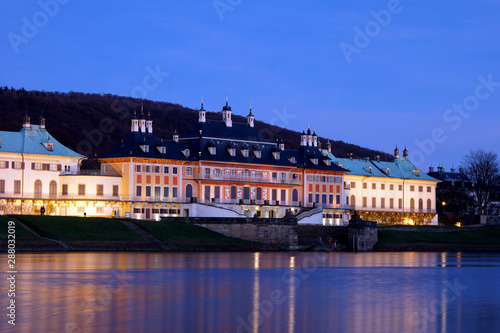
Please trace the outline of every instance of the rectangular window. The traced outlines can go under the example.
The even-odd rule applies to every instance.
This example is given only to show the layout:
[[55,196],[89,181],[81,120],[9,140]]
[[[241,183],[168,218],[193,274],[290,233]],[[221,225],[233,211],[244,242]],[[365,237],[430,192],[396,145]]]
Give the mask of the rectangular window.
[[398,189],[399,191],[403,191],[403,185],[398,185]]
[[363,183],[363,189],[367,189],[367,183]]
[[403,201],[400,197],[400,199],[398,199],[398,208],[401,209],[403,208]]
[[141,195],[142,197],[142,187],[141,185],[137,185],[136,188],[136,196],[140,197]]
[[336,183],[339,184],[341,183],[341,177],[335,177],[336,179]]
[[84,213],[85,211],[85,206],[78,206],[77,209],[77,213]]
[[352,189],[356,188],[356,183],[355,182],[351,182],[350,184]]
[[258,171],[256,173],[256,177],[260,179],[261,177],[262,179],[262,172]]
[[313,203],[313,195],[314,194],[310,193],[308,195],[308,201],[309,203]]
[[313,176],[312,175],[308,175],[307,177],[307,181],[309,182],[313,182]]
[[334,182],[333,176],[329,176],[329,183],[333,183],[333,180]]
[[175,175],[178,174],[178,167],[173,167],[172,169],[172,173]]
[[[220,176],[220,169],[214,169],[213,172],[214,172],[214,176]],[[247,172],[249,171],[247,170],[246,170]]]
[[117,185],[113,185],[113,190],[112,194],[113,193],[112,195],[116,197],[119,196],[119,186]]
[[318,175],[315,176],[315,180],[318,184],[320,181],[320,176]]
[[282,202],[286,201],[286,190],[281,190],[281,194],[280,199]]
[[99,207],[100,206],[96,207],[96,213],[100,214],[104,213],[104,207],[101,206]]
[[272,173],[272,178],[273,180],[277,180],[277,173],[275,172]]
[[394,199],[392,198],[390,198],[390,209],[393,209],[394,207]]
[[103,196],[104,193],[103,186],[102,184],[98,184],[96,190],[97,197],[98,196]]
[[327,178],[325,177],[327,176],[321,176],[321,182],[324,183],[325,183]]
[[340,201],[341,196],[340,198],[340,194],[337,194],[336,197],[336,203],[338,206],[341,202]]
[[427,188],[427,192],[430,193],[432,192],[432,190],[431,186],[428,186]]
[[142,171],[141,165],[136,165],[136,171],[137,173],[141,173]]
[[418,188],[418,192],[423,192],[423,186],[419,186]]
[[154,194],[155,200],[159,200],[161,196],[161,186],[155,186],[154,189]]
[[385,198],[381,198],[381,208],[385,208]]
[[327,196],[326,194],[322,194],[321,197],[321,203],[323,204],[327,204]]
[[83,196],[85,195],[86,190],[85,186],[87,185],[83,184],[78,184],[78,195]]
[[151,186],[147,185],[149,186],[145,186],[145,196],[147,197],[151,197]]
[[146,165],[145,168],[145,172],[147,173],[151,173],[151,166],[150,165]]
[[173,187],[172,190],[172,196],[173,198],[177,198],[178,196],[178,189],[177,187]]
[[13,160],[12,164],[12,168],[15,169],[21,169],[21,162],[14,162]]
[[381,190],[385,190],[385,184],[381,184],[380,187],[381,185]]
[[63,184],[62,187],[62,195],[68,195],[68,184]]
[[377,184],[376,183],[372,183],[372,190],[376,190],[377,186]]
[[157,174],[161,173],[160,172],[160,166],[154,166],[154,172]]
[[168,186],[164,186],[163,189],[163,197],[165,198],[169,198],[169,188]]
[[376,197],[372,197],[372,208],[376,208]]
[[2,179],[0,181],[0,193],[5,193],[5,181],[6,180]]
[[315,201],[316,203],[320,203],[320,194],[316,193],[318,194],[315,194]]
[[414,185],[410,185],[410,192],[414,192],[415,190],[415,186]]
[[193,171],[192,167],[187,167],[186,170],[186,175],[188,176],[192,176],[193,172]]
[[21,181],[19,180],[14,180],[14,194],[20,194],[21,192]]
[[367,197],[363,197],[363,208],[367,208]]
[[164,174],[169,174],[169,166],[164,166],[163,170]]
[[277,191],[276,189],[272,189],[272,196],[271,200],[276,201],[277,199]]
[[389,187],[390,191],[393,191],[394,189],[394,184],[390,184]]
[[231,170],[231,177],[236,177],[236,170]]
[[329,204],[333,204],[333,194],[329,194]]

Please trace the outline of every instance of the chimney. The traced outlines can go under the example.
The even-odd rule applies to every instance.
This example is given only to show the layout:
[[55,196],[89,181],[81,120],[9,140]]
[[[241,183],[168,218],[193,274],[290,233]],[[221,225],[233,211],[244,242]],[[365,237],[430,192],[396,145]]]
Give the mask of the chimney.
[[463,174],[465,172],[464,168],[460,167],[459,170],[459,172]]
[[456,171],[456,169],[452,167],[451,170],[450,168],[451,173],[455,173]]
[[365,160],[368,161],[370,160],[370,157],[365,157]]
[[399,158],[399,151],[396,145],[396,148],[394,150],[394,158]]
[[430,166],[429,168],[429,172],[434,172],[434,167]]
[[178,142],[179,138],[178,134],[177,134],[176,130],[174,131],[173,140],[174,142]]
[[380,155],[376,155],[376,161],[379,162],[380,162]]
[[328,140],[327,145],[327,147],[328,153],[331,153],[331,144]]
[[444,168],[440,166],[439,168],[438,166],[438,172],[443,173],[444,172]]

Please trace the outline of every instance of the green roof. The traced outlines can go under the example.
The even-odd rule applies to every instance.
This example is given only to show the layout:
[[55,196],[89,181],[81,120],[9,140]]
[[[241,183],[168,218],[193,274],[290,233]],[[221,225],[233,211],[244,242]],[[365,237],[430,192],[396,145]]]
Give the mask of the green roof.
[[[55,139],[47,132],[45,128],[41,128],[40,125],[32,125],[28,128],[23,128],[18,132],[0,131],[0,137],[1,143],[0,152],[5,152],[31,154],[47,155],[73,157],[83,158],[84,156],[66,147]],[[52,145],[52,151],[45,147],[50,145]]]
[[331,159],[336,164],[341,165],[342,168],[349,170],[345,175],[356,175],[370,177],[381,177],[407,179],[421,180],[434,181],[439,182],[440,180],[433,178],[420,170],[406,157],[401,157],[395,158],[392,162],[360,159],[338,158],[324,150],[323,153]]

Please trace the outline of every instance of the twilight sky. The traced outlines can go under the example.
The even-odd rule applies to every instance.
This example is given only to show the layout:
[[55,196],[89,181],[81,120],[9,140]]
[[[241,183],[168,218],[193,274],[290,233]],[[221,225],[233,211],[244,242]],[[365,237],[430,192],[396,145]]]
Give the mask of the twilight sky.
[[2,2],[0,6],[0,85],[31,90],[70,92],[108,93],[176,103],[198,109],[203,93],[205,109],[218,112],[225,103],[226,90],[234,113],[246,116],[250,105],[257,119],[295,130],[301,130],[309,124],[319,135],[389,152],[397,145],[402,149],[406,145],[415,164],[427,171],[428,165],[459,166],[462,156],[472,148],[500,151],[500,0],[454,1],[417,0],[271,1],[258,0],[152,1],[143,4],[136,1],[42,0]]

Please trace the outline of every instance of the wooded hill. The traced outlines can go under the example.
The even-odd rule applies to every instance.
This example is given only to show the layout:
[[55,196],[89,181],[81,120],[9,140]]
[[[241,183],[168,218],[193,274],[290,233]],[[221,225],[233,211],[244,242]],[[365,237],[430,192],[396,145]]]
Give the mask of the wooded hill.
[[[138,99],[107,94],[89,94],[74,92],[65,93],[38,91],[29,91],[4,87],[0,87],[0,130],[11,131],[19,131],[22,126],[23,115],[27,112],[31,119],[31,124],[38,124],[41,111],[46,119],[46,128],[59,142],[88,157],[93,157],[104,153],[116,147],[130,132],[130,120],[135,109],[139,115],[142,102],[146,114],[149,112],[153,121],[153,132],[156,137],[171,140],[175,130],[180,134],[193,128],[198,120],[197,110],[190,109],[177,104]],[[295,149],[299,147],[301,133],[265,123],[257,120],[255,124],[256,129],[265,137],[274,141],[283,140],[286,148]],[[355,157],[369,157],[373,159],[380,154],[382,160],[392,160],[392,155],[336,140],[330,139],[333,154],[339,157],[347,157],[349,152]],[[221,120],[221,112],[207,112],[207,120]],[[246,115],[239,115],[233,114],[233,122],[246,122]],[[328,138],[321,137],[320,140],[325,148]]]

